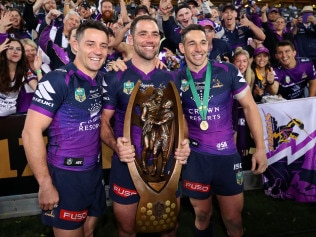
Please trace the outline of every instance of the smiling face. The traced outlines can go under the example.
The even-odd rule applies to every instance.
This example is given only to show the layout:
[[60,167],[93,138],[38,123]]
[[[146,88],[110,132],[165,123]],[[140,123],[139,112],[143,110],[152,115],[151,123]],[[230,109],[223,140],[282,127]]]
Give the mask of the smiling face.
[[112,17],[114,13],[114,9],[112,3],[108,1],[106,1],[102,3],[101,8],[102,15],[107,18],[108,18]]
[[247,68],[249,64],[249,60],[247,56],[248,55],[246,55],[242,53],[237,56],[236,57],[233,63],[240,71],[243,75],[247,69]]
[[264,68],[268,65],[269,61],[269,55],[266,53],[261,53],[259,54],[254,57],[254,61],[258,69],[259,68]]
[[25,55],[29,63],[33,63],[35,59],[35,57],[37,53],[37,49],[34,47],[28,44],[26,44],[24,45]]
[[204,67],[207,63],[208,43],[206,36],[204,32],[200,30],[191,30],[185,35],[184,42],[179,44],[179,48],[181,52],[185,55],[186,62],[190,70],[198,71]]
[[232,8],[228,8],[222,13],[222,17],[224,21],[226,29],[227,28],[234,27],[236,23],[237,14],[236,10],[230,9]]
[[20,61],[22,57],[22,45],[17,41],[11,41],[9,44],[9,46],[6,52],[7,60],[12,63],[16,63]]
[[137,56],[143,59],[150,60],[154,59],[155,57],[158,53],[160,42],[160,37],[159,30],[157,25],[154,21],[150,20],[140,20],[137,24],[134,31],[131,39],[131,43],[134,47],[134,50]]
[[108,38],[105,32],[95,29],[86,29],[83,34],[81,38],[76,41],[74,47],[77,52],[76,57],[74,62],[78,69],[82,71],[86,74],[93,78],[94,78],[98,71],[101,67],[105,61],[107,55],[108,47]]
[[76,27],[76,28],[79,27],[80,23],[80,19],[77,14],[73,13],[75,14],[68,13],[63,22],[64,22],[64,31],[67,36],[68,32],[70,32],[70,30]]
[[276,57],[284,68],[293,68],[296,64],[295,55],[296,57],[296,51],[291,48],[292,47],[287,45],[285,46],[281,46],[277,47],[276,53],[275,55]]
[[17,28],[19,28],[21,24],[22,18],[19,12],[18,12],[14,10],[13,11],[12,9],[11,14],[10,20],[12,24],[12,27]]
[[182,28],[185,28],[189,25],[193,23],[192,20],[192,13],[190,9],[188,8],[184,8],[180,9],[177,13],[176,18],[178,22]]

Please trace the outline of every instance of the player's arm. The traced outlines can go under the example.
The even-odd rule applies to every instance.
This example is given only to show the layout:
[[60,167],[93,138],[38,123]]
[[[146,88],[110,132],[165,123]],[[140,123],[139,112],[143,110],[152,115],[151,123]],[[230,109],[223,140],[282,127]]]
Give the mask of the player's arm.
[[102,142],[103,142],[108,146],[115,152],[117,153],[117,144],[112,127],[111,128],[111,123],[110,121],[113,116],[115,111],[113,110],[104,109],[101,116],[101,134],[100,134]]
[[256,104],[249,89],[249,87],[236,96],[239,102],[243,109],[247,123],[254,140],[256,146],[256,150],[252,158],[252,166],[251,170],[256,174],[263,173],[267,167],[267,159],[265,149],[262,121]]
[[59,203],[59,197],[57,192],[54,186],[53,186],[51,177],[49,173],[47,164],[46,155],[46,147],[43,136],[43,133],[47,127],[48,127],[52,120],[51,118],[37,112],[33,110],[29,109],[26,118],[24,128],[22,134],[23,144],[25,151],[26,157],[32,171],[39,185],[39,191],[38,195],[39,203],[39,207],[44,210],[52,210],[54,205]]
[[316,96],[316,77],[314,80],[310,80],[309,83],[309,97],[313,97]]
[[184,139],[185,140],[181,141],[181,147],[176,149],[175,153],[175,157],[180,163],[181,164],[186,164],[189,157],[191,151],[189,143],[190,143],[188,137],[189,134],[188,129],[187,122],[183,114],[184,129],[183,134],[184,132]]
[[116,140],[111,126],[110,121],[113,116],[115,111],[113,110],[104,109],[102,113],[101,120],[101,140],[107,145],[119,156],[120,160],[120,161],[130,163],[128,162],[133,162],[135,159],[135,149],[134,147],[127,138],[121,137],[120,137]]

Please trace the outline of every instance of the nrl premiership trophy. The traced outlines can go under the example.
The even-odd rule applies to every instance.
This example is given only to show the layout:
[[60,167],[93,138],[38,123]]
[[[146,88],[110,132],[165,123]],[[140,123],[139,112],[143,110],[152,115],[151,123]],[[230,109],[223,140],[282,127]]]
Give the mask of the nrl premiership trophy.
[[[136,151],[136,157],[135,162],[128,163],[128,167],[135,186],[140,198],[136,215],[136,231],[146,233],[167,231],[176,227],[179,210],[176,198],[176,192],[178,185],[181,169],[181,165],[173,156],[175,149],[181,146],[180,143],[184,138],[184,126],[182,109],[179,95],[174,83],[170,82],[168,86],[164,89],[150,87],[143,92],[139,90],[141,82],[139,81],[134,88],[130,98],[125,117],[124,126],[124,137],[128,138],[135,147],[141,147],[141,150]],[[133,132],[140,129],[142,134],[141,139],[134,139]]]

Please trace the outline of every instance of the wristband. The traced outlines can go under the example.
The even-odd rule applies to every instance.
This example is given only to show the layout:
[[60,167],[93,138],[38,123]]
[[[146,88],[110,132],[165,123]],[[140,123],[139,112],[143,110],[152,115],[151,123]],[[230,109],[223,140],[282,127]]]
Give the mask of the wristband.
[[42,73],[42,71],[43,70],[39,69],[35,71],[37,75]]

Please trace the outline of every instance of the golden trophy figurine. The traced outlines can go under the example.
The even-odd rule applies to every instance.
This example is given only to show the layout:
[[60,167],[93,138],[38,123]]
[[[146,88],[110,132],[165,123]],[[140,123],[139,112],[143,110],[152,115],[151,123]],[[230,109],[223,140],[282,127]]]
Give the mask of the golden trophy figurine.
[[148,173],[146,162],[149,158],[153,151],[153,147],[155,142],[156,136],[156,131],[155,127],[154,122],[158,114],[158,112],[160,108],[163,95],[163,93],[162,89],[155,89],[152,96],[146,101],[142,104],[142,110],[141,119],[143,123],[142,132],[143,140],[142,163],[143,172]]
[[169,145],[171,141],[170,130],[170,123],[171,125],[173,118],[174,120],[174,115],[171,109],[174,103],[170,100],[166,100],[168,101],[163,102],[161,108],[161,110],[158,116],[158,121],[155,121],[154,125],[159,125],[155,138],[154,142],[153,151],[153,168],[151,172],[151,176],[155,176],[157,171],[157,167],[159,154],[161,154],[162,162],[162,164],[160,172],[160,177],[164,177],[165,173],[164,175],[166,165],[169,158]]

